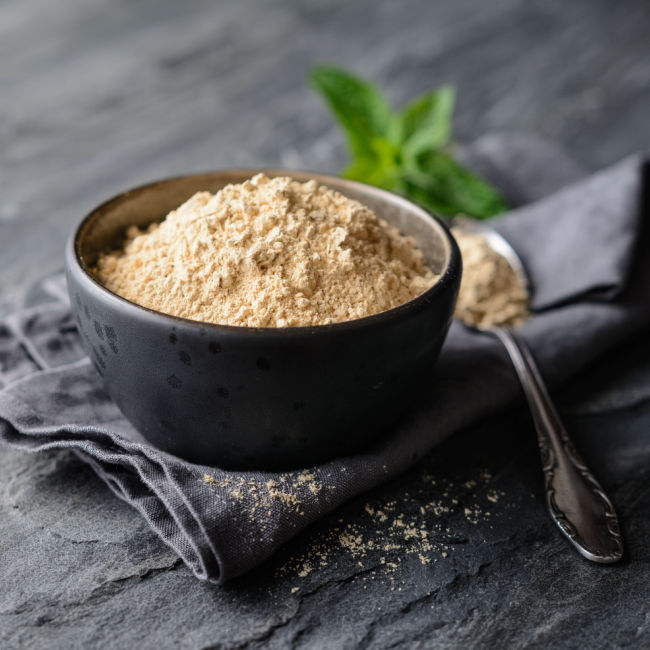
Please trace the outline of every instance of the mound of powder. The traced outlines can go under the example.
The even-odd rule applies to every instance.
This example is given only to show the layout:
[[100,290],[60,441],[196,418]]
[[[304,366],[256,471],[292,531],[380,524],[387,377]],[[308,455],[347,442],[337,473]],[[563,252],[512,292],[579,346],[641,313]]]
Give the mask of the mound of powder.
[[452,232],[459,246],[463,260],[463,276],[454,315],[469,326],[513,326],[523,323],[529,316],[529,296],[526,288],[505,258],[493,249],[482,234],[475,232],[469,232],[460,228],[453,228]]
[[412,238],[402,236],[366,207],[312,180],[303,184],[286,177],[270,178],[260,174],[242,184],[226,186],[216,194],[200,191],[160,222],[150,225],[146,230],[130,227],[124,249],[101,255],[94,270],[96,278],[110,290],[138,304],[173,315],[201,321],[240,326],[278,327],[320,325],[360,318],[393,308],[418,296],[437,280]]

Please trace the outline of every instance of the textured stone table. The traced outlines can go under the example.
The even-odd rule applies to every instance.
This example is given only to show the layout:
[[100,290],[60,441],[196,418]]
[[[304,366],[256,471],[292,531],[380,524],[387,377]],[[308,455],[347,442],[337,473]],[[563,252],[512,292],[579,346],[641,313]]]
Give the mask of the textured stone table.
[[[650,636],[650,344],[641,339],[604,361],[559,396],[559,403],[579,447],[610,492],[622,520],[627,556],[619,566],[594,566],[580,559],[558,533],[545,512],[538,458],[530,422],[522,410],[458,434],[403,477],[347,505],[300,536],[260,570],[221,588],[199,582],[148,528],[138,513],[113,497],[87,466],[68,453],[26,454],[0,449],[0,644],[3,648],[138,647],[144,648],[271,647],[649,647]],[[69,228],[88,208],[123,188],[163,176],[217,167],[273,165],[335,171],[345,162],[344,146],[324,109],[303,83],[310,63],[326,60],[347,65],[380,83],[396,105],[440,82],[451,82],[459,89],[456,135],[462,142],[494,130],[530,130],[561,142],[588,168],[597,168],[650,144],[649,3],[495,1],[379,2],[105,2],[11,0],[0,6],[0,263],[0,315],[29,300],[28,287],[61,265],[61,250]]]

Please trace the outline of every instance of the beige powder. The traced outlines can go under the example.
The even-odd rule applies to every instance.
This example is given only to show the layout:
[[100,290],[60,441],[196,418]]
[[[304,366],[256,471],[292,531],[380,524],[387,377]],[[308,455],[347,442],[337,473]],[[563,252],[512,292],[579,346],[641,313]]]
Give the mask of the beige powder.
[[526,288],[505,258],[494,250],[480,233],[466,231],[455,227],[452,231],[461,251],[463,262],[463,273],[460,290],[454,315],[469,326],[515,326],[526,320],[529,316],[528,304],[529,298]]
[[365,206],[313,181],[302,184],[285,177],[270,179],[261,174],[242,184],[227,186],[217,193],[199,192],[157,224],[150,225],[146,230],[130,227],[124,249],[100,256],[94,273],[99,281],[112,291],[136,303],[166,313],[195,320],[241,326],[275,327],[320,325],[360,318],[393,308],[420,295],[437,280],[412,239],[402,236]]
[[[462,483],[444,479],[436,480],[428,473],[421,474],[421,487],[410,488],[408,492],[397,492],[393,497],[374,505],[367,503],[353,515],[354,520],[347,522],[341,518],[327,528],[323,527],[311,535],[307,545],[278,569],[278,575],[293,575],[306,579],[311,573],[329,565],[334,558],[338,563],[342,558],[341,551],[365,570],[358,577],[363,580],[372,579],[381,575],[397,576],[401,561],[415,556],[422,565],[433,564],[450,556],[456,544],[449,522],[461,518],[469,524],[490,521],[497,516],[485,507],[506,495],[503,491],[492,488],[485,492],[493,478],[489,471],[483,469],[476,478]],[[425,497],[431,491],[429,486],[435,486],[439,498],[429,501]],[[294,473],[290,480],[298,486]]]

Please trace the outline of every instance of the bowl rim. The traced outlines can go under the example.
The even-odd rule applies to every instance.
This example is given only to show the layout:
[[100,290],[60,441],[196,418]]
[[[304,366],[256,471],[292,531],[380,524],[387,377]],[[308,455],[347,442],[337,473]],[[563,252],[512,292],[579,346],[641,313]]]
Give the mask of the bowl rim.
[[[199,172],[168,177],[129,188],[105,200],[88,212],[74,228],[68,240],[66,261],[74,264],[86,283],[111,303],[135,310],[133,314],[166,320],[173,324],[182,324],[189,327],[206,328],[210,331],[281,337],[345,331],[366,328],[395,320],[422,309],[437,295],[446,290],[447,286],[462,275],[462,259],[458,245],[449,228],[440,217],[400,195],[365,183],[318,172],[277,168],[242,168],[238,167]],[[249,178],[261,172],[271,177],[287,176],[303,182],[299,177],[314,179],[321,184],[327,185],[328,181],[334,181],[341,186],[355,188],[362,192],[371,193],[431,220],[438,226],[448,248],[446,264],[435,283],[423,293],[408,301],[390,309],[357,319],[318,325],[275,327],[257,327],[222,324],[176,316],[138,304],[108,289],[93,277],[82,260],[80,247],[86,228],[100,211],[132,194],[151,189],[171,182],[203,176],[228,175],[240,175]],[[344,189],[335,189],[345,194]]]

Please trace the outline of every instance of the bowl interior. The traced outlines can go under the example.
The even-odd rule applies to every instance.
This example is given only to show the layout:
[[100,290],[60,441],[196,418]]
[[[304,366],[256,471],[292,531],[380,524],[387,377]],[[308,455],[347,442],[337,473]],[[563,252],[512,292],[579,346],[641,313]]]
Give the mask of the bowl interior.
[[[75,251],[85,271],[89,273],[95,263],[100,252],[117,248],[127,227],[134,225],[144,227],[155,221],[160,221],[171,211],[187,200],[197,191],[209,191],[214,193],[227,184],[240,183],[256,174],[259,170],[244,169],[214,172],[170,179],[137,188],[124,193],[99,206],[81,224],[75,240]],[[336,177],[313,173],[278,170],[262,170],[269,176],[289,176],[301,182],[313,179],[366,205],[405,235],[413,237],[425,256],[430,267],[434,273],[442,275],[449,264],[451,252],[448,234],[443,227],[425,211],[399,196],[373,187]]]

